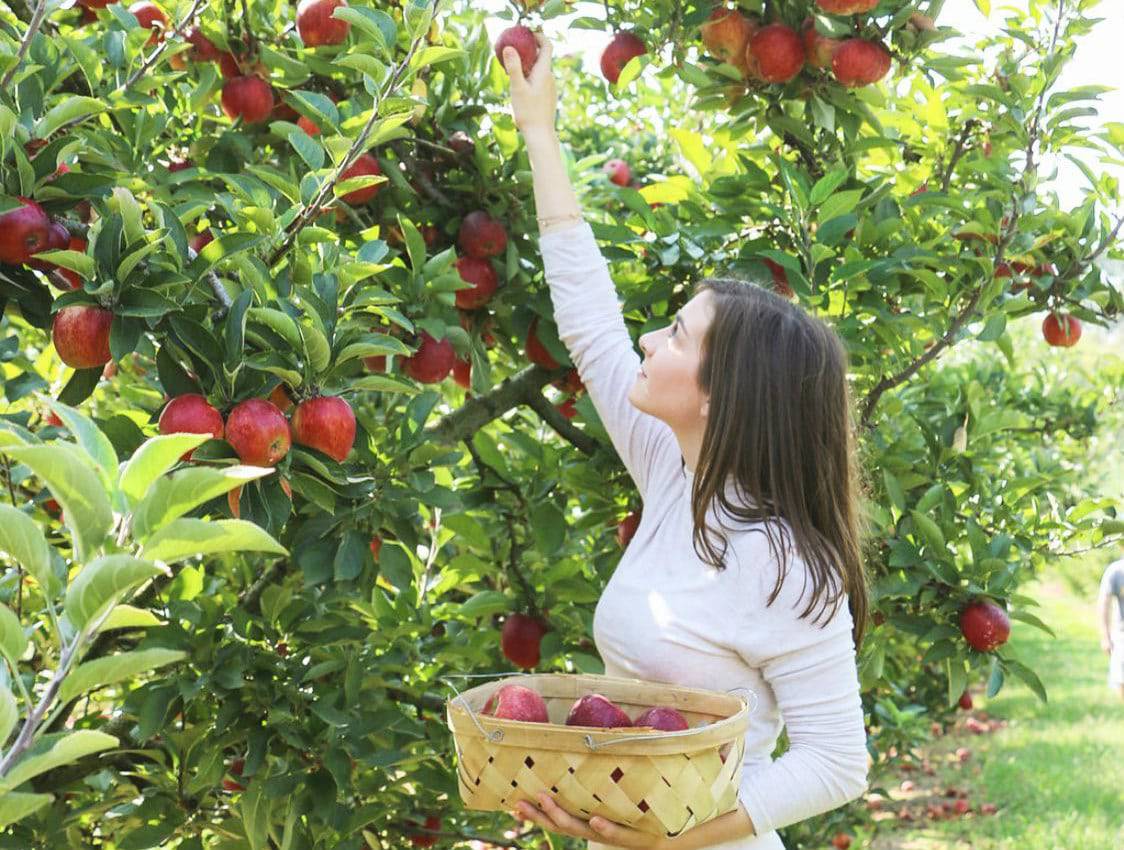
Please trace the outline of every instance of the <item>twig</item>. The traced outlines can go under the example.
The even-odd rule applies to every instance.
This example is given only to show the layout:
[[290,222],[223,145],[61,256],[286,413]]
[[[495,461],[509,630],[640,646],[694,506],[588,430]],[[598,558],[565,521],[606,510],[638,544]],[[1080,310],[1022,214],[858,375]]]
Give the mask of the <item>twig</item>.
[[948,193],[955,166],[967,150],[966,146],[972,132],[979,123],[978,119],[969,119],[965,124],[957,140],[941,181],[941,192]]
[[586,455],[592,455],[596,452],[598,444],[595,440],[570,423],[566,417],[539,392],[528,390],[525,395],[525,401],[552,429]]
[[[882,378],[867,394],[862,405],[861,426],[865,431],[871,427],[874,409],[885,392],[913,377],[922,367],[933,360],[946,348],[950,346],[957,333],[974,315],[975,309],[985,290],[994,278],[994,272],[977,287],[966,305],[954,319],[940,339],[928,350],[907,367],[896,374]],[[1017,190],[1012,191],[1011,208],[996,244],[997,248],[992,268],[997,267],[1004,258],[1006,248],[1013,237],[1020,214],[1021,200],[1030,191],[1027,187],[1029,176],[1037,169],[1033,151],[1040,132],[1040,123],[1050,82],[1046,80],[1038,97],[1028,136],[1025,165],[1018,187],[1022,192],[1021,197]],[[1059,0],[1057,17],[1047,56],[1053,55],[1056,49],[1063,13],[1064,0]]]
[[253,55],[255,51],[255,39],[250,24],[250,18],[248,9],[247,0],[241,0],[243,13],[244,41],[247,49],[246,51],[247,55]]
[[[316,216],[320,213],[333,189],[343,174],[366,148],[366,143],[379,117],[379,107],[398,83],[407,68],[420,43],[424,40],[425,34],[421,33],[412,41],[406,56],[389,77],[383,89],[372,106],[371,116],[345,156],[337,166],[330,178],[323,183],[314,198],[290,224],[284,231],[282,244],[276,249],[268,261],[268,266],[273,268],[292,246],[298,233]],[[433,14],[442,0],[433,0]]]
[[[228,313],[230,308],[233,304],[233,300],[215,272],[212,270],[207,272],[207,276],[208,282],[214,294],[220,305],[214,314],[214,319],[221,319]],[[198,255],[196,251],[189,246],[188,251],[189,260],[194,260]]]
[[424,193],[441,205],[450,207],[454,204],[447,196],[436,187],[422,169],[417,166],[415,157],[411,154],[402,151],[398,145],[392,143],[390,147],[406,164],[412,175]]
[[0,90],[7,90],[8,86],[25,57],[30,47],[31,42],[39,29],[45,16],[47,7],[47,0],[40,0],[34,11],[26,33],[21,43],[14,63],[0,82]]
[[[126,81],[120,88],[125,89],[129,88],[147,72],[156,62],[169,44],[168,32],[165,37],[136,71]],[[178,23],[171,33],[172,38],[180,37],[183,31],[193,20],[204,0],[195,0],[185,17]]]
[[239,598],[238,603],[239,607],[249,609],[256,604],[267,586],[287,572],[289,562],[283,559],[279,559],[268,566],[256,580],[243,593]]

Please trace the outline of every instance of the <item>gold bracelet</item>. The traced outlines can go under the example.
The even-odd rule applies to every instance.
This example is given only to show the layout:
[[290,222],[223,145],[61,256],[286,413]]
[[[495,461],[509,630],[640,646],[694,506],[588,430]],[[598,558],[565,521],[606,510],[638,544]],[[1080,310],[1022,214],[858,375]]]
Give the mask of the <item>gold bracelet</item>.
[[567,221],[582,221],[584,217],[579,213],[573,213],[554,216],[538,217],[537,220],[540,227],[555,223]]

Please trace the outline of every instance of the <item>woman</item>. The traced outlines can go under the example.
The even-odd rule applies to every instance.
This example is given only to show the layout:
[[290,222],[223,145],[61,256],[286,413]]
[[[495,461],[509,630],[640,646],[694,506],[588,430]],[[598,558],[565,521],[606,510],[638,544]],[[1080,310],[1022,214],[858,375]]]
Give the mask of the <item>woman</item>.
[[[515,123],[523,134],[533,169],[541,249],[559,333],[644,504],[641,523],[595,609],[594,638],[608,674],[717,690],[750,689],[761,698],[748,730],[738,809],[667,840],[596,818],[587,821],[564,812],[545,794],[537,807],[523,802],[515,813],[550,831],[587,839],[591,850],[614,847],[678,850],[775,850],[784,846],[775,829],[841,806],[866,789],[867,755],[855,656],[864,629],[867,607],[860,551],[859,499],[845,348],[830,327],[773,293],[730,279],[704,279],[671,325],[641,337],[642,363],[634,352],[607,268],[567,179],[554,129],[556,102],[551,45],[539,34],[540,56],[526,79],[514,50],[505,49]],[[792,746],[778,761],[770,758],[783,723]]]

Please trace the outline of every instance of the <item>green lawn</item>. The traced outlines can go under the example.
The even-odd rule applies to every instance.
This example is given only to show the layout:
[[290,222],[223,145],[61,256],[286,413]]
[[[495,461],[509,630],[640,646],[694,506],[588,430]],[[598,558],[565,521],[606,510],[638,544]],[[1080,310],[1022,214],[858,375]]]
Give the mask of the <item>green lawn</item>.
[[[1121,850],[1124,846],[1124,702],[1105,686],[1108,656],[1100,650],[1093,599],[1079,599],[1059,581],[1032,585],[1026,592],[1041,602],[1040,616],[1058,635],[1057,639],[1015,620],[1010,646],[1018,658],[1035,667],[1047,689],[1050,702],[1043,706],[1028,688],[1010,677],[994,700],[975,690],[974,712],[1008,720],[1007,727],[976,735],[963,728],[963,721],[926,749],[935,776],[918,771],[901,774],[900,780],[913,780],[918,788],[905,792],[888,782],[893,800],[886,809],[898,810],[904,802],[920,817],[909,825],[886,813],[878,813],[877,838],[869,845],[877,850],[1053,850]],[[925,818],[926,803],[946,800],[941,792],[950,787],[965,789],[974,809],[970,814],[947,821]],[[995,815],[978,815],[978,806],[987,801],[999,807]],[[954,754],[958,747],[969,747],[972,756],[962,765]]]

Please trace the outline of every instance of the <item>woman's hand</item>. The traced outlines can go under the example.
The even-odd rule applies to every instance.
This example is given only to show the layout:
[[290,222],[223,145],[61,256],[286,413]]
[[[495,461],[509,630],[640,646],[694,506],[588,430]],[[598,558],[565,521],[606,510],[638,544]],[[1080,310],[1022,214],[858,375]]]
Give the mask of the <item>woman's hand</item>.
[[596,842],[607,846],[653,850],[664,847],[664,842],[658,837],[597,817],[586,821],[567,813],[556,804],[548,793],[544,792],[539,795],[540,807],[525,801],[518,803],[514,814],[520,818],[533,821],[547,831]]
[[529,76],[524,78],[518,53],[511,46],[503,50],[503,63],[510,77],[510,91],[515,124],[524,135],[541,130],[554,132],[557,103],[556,85],[552,70],[552,45],[541,32],[536,32],[535,37],[539,47],[539,53]]

